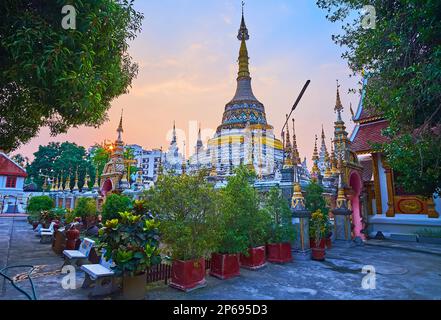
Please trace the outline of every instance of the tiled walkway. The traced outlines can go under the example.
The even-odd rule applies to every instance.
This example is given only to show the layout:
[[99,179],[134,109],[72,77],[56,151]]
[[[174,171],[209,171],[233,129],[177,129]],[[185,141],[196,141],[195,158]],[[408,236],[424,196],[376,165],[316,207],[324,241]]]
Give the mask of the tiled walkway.
[[[306,261],[297,261],[284,265],[269,264],[266,268],[256,271],[241,270],[241,277],[223,281],[207,276],[208,283],[206,287],[189,293],[183,293],[162,285],[151,286],[148,290],[147,299],[441,299],[441,246],[415,243],[379,241],[370,240],[365,246],[349,248],[333,248],[327,252],[326,262]],[[57,300],[62,299],[87,299],[88,291],[80,288],[73,290],[62,289],[61,282],[64,275],[57,273],[62,264],[62,259],[54,254],[49,245],[40,243],[25,218],[16,217],[14,218],[0,218],[0,266],[18,264],[44,265],[39,277],[35,278],[36,287],[39,299]],[[376,289],[372,290],[363,289],[361,283],[365,275],[361,271],[365,265],[374,265],[376,273]],[[4,284],[0,279],[0,299],[24,299],[8,282]],[[77,271],[77,285],[80,286],[83,279],[82,273]],[[26,281],[19,283],[25,286]]]

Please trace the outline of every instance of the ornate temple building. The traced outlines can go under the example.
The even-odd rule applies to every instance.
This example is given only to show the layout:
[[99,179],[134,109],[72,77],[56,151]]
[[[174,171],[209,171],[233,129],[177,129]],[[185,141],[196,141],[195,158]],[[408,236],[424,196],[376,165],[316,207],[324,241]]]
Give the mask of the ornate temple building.
[[254,96],[251,84],[251,78],[249,68],[249,59],[246,41],[250,38],[242,10],[242,19],[237,38],[241,42],[239,53],[239,67],[236,92],[231,101],[226,104],[221,124],[217,128],[215,135],[208,143],[208,154],[212,175],[220,179],[233,173],[234,167],[243,164],[253,168],[259,177],[269,176],[273,177],[277,169],[281,167],[283,160],[283,144],[273,135],[273,127],[267,123],[264,105]]
[[379,232],[383,233],[386,237],[399,238],[405,235],[412,235],[424,229],[441,229],[441,219],[439,214],[441,210],[441,200],[432,198],[426,199],[420,196],[408,193],[401,189],[394,183],[396,175],[388,164],[384,154],[373,149],[372,144],[377,143],[387,143],[387,138],[382,135],[382,130],[388,127],[388,122],[378,113],[364,105],[365,89],[368,80],[366,76],[363,81],[363,87],[361,97],[356,111],[353,115],[353,120],[356,125],[350,137],[351,151],[355,153],[363,170],[361,176],[361,186],[363,193],[364,210],[367,214],[366,224],[370,235],[374,236]]

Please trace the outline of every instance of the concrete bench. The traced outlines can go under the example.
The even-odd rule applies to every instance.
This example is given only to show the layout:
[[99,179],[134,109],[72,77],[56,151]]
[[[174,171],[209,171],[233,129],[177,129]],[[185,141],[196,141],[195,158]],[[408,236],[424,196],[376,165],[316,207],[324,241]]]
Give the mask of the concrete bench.
[[110,294],[116,290],[117,286],[115,278],[115,274],[112,269],[111,271],[112,261],[106,261],[103,253],[101,257],[99,264],[94,264],[82,265],[81,268],[85,273],[85,279],[83,283],[82,288],[88,288],[94,286],[90,296],[98,296]]
[[64,265],[78,265],[78,263],[83,264],[86,259],[88,259],[91,250],[95,243],[96,242],[92,240],[87,238],[84,238],[80,245],[79,250],[63,250],[63,254],[65,259]]

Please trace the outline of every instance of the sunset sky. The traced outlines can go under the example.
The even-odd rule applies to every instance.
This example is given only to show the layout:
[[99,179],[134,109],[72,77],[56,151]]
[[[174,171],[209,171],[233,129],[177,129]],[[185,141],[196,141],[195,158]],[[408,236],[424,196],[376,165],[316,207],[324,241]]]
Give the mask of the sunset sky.
[[[236,38],[240,22],[241,1],[237,0],[136,0],[136,8],[145,15],[142,31],[131,45],[130,53],[140,66],[139,73],[129,93],[113,101],[109,114],[109,121],[97,129],[83,127],[72,129],[66,134],[50,137],[47,128],[42,129],[38,136],[13,153],[21,153],[31,158],[40,144],[46,144],[50,141],[70,141],[88,147],[105,139],[115,139],[121,109],[124,108],[124,143],[138,144],[148,149],[163,147],[166,151],[170,140],[170,132],[174,119],[179,133],[178,140],[182,150],[183,140],[187,135],[187,156],[193,152],[194,146],[189,137],[189,128],[200,121],[205,142],[221,121],[225,104],[231,100],[235,91],[237,72],[237,60],[240,42]],[[250,36],[248,47],[253,88],[255,96],[265,105],[268,123],[275,127],[275,135],[280,138],[280,129],[288,112],[305,82],[310,79],[311,83],[295,113],[297,138],[301,157],[306,156],[310,165],[315,133],[319,135],[323,123],[328,143],[333,131],[336,79],[340,79],[342,99],[345,108],[343,116],[350,134],[353,124],[350,120],[349,103],[355,111],[359,98],[358,94],[346,94],[349,88],[358,88],[359,77],[349,77],[350,71],[341,55],[344,50],[332,42],[331,35],[340,32],[340,26],[325,20],[326,12],[319,9],[313,0],[247,0],[245,8],[245,17]]]

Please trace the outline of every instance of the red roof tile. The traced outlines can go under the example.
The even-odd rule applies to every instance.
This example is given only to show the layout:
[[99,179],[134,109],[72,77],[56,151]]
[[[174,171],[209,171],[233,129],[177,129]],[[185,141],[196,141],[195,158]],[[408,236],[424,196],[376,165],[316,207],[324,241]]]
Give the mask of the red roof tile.
[[24,177],[28,176],[25,170],[19,166],[5,155],[0,153],[0,175],[7,175]]
[[370,151],[372,148],[371,143],[385,143],[389,139],[382,135],[382,130],[388,127],[388,122],[385,120],[381,120],[381,121],[366,123],[359,126],[351,145],[351,150],[355,152],[363,152]]

